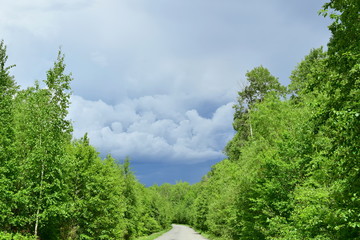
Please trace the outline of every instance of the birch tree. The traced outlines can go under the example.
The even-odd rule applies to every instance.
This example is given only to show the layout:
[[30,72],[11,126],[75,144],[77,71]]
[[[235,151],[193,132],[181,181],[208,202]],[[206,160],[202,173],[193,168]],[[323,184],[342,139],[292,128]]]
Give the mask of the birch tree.
[[18,192],[21,199],[20,204],[23,208],[17,210],[21,213],[17,216],[22,219],[21,225],[26,225],[35,236],[45,235],[47,239],[52,239],[51,236],[55,236],[59,229],[58,225],[66,212],[65,208],[66,196],[64,180],[64,167],[67,163],[66,154],[66,145],[70,142],[72,129],[70,121],[66,119],[67,115],[67,109],[69,105],[71,75],[64,74],[65,68],[64,57],[59,50],[57,59],[53,67],[47,73],[47,77],[44,81],[45,87],[41,87],[39,82],[36,82],[34,87],[31,87],[19,93],[17,100],[16,123],[16,140],[17,160],[21,168],[21,175]]

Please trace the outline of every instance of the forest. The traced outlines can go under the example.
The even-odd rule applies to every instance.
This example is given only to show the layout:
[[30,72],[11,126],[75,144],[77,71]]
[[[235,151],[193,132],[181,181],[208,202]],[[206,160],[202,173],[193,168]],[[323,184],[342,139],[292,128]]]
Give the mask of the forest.
[[332,35],[326,48],[312,49],[294,69],[290,77],[292,83],[283,87],[267,68],[260,66],[246,72],[247,86],[239,91],[234,117],[233,126],[236,132],[224,150],[227,158],[214,165],[209,173],[198,183],[191,185],[185,182],[146,187],[139,182],[132,171],[128,157],[120,163],[110,155],[102,159],[86,134],[80,139],[73,139],[71,120],[66,119],[70,102],[72,76],[65,71],[64,56],[60,50],[52,68],[47,73],[45,80],[25,89],[20,89],[11,73],[12,65],[7,64],[8,57],[4,40],[0,45],[0,239],[133,239],[169,228],[171,223],[187,224],[210,235],[214,239],[232,240],[239,239],[318,239],[360,239],[360,1],[356,0],[330,0],[319,13],[333,20],[329,28]]

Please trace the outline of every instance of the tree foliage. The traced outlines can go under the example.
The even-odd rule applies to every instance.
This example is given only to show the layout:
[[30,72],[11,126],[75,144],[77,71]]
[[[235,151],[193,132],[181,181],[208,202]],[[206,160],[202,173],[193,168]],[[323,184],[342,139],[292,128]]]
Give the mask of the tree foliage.
[[14,155],[13,143],[15,139],[14,126],[14,98],[18,88],[14,78],[10,74],[10,69],[15,66],[6,66],[8,58],[6,51],[6,47],[2,40],[0,43],[0,225],[3,226],[9,227],[8,222],[11,221],[12,209],[14,201],[14,188],[13,184],[16,177],[14,169],[16,163],[13,161]]
[[263,67],[264,66],[259,66],[250,71],[246,73],[248,84],[242,91],[238,92],[238,102],[234,105],[234,109],[235,109],[233,126],[236,132],[235,136],[227,145],[225,150],[230,159],[238,159],[240,156],[242,150],[241,150],[244,145],[253,135],[253,131],[252,122],[250,118],[253,107],[258,103],[262,102],[267,94],[271,92],[276,92],[279,96],[285,93],[285,87],[280,85],[278,79],[271,74],[268,69]]
[[331,0],[323,6],[322,14],[332,18],[333,22],[329,27],[332,35],[326,52],[322,48],[314,49],[296,66],[291,76],[291,83],[288,88],[288,96],[280,95],[285,92],[272,75],[262,67],[256,68],[246,74],[249,84],[239,93],[238,102],[235,107],[234,124],[236,134],[228,144],[225,151],[229,158],[217,164],[213,168],[194,189],[196,193],[192,208],[194,212],[188,223],[221,239],[360,239],[360,181],[359,151],[360,121],[360,74],[360,49],[359,22],[360,2],[353,0]]
[[6,66],[7,57],[4,42],[0,43],[0,233],[1,239],[131,239],[167,228],[172,222],[192,225],[202,231],[206,231],[217,239],[360,239],[360,154],[359,149],[360,137],[360,23],[359,18],[360,2],[355,0],[330,0],[320,12],[334,20],[329,27],[332,34],[327,51],[322,48],[314,49],[297,65],[290,76],[291,82],[287,89],[264,67],[257,67],[246,73],[248,85],[238,93],[233,126],[236,132],[225,148],[228,158],[214,165],[209,173],[199,183],[192,185],[185,183],[155,185],[147,188],[137,181],[127,157],[121,165],[111,156],[101,159],[87,136],[77,140],[73,139],[71,122],[67,118],[67,109],[69,105],[71,75],[65,73],[64,57],[60,51],[54,65],[48,72],[46,80],[24,90],[19,90],[10,72],[12,66]]
[[19,89],[10,73],[11,66],[6,66],[7,56],[3,40],[0,44],[0,197],[0,239],[130,239],[162,230],[170,225],[170,218],[163,214],[169,206],[166,201],[161,205],[162,198],[158,192],[145,187],[137,181],[134,174],[130,169],[130,162],[127,158],[122,165],[110,155],[102,160],[87,136],[77,140],[72,139],[72,122],[67,118],[70,101],[70,93],[71,74],[65,74],[64,55],[59,50],[57,59],[51,69],[47,72],[45,81],[35,82],[34,86],[19,91]]

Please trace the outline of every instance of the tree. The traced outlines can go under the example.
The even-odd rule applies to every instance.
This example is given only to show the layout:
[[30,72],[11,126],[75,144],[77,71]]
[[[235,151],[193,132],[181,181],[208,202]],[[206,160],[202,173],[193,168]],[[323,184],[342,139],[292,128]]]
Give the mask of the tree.
[[130,163],[130,159],[127,157],[124,161],[122,168],[125,184],[124,191],[124,195],[126,203],[126,209],[124,215],[126,219],[126,229],[124,238],[129,239],[149,233],[146,227],[146,222],[149,217],[145,212],[146,208],[144,196],[144,186],[138,182],[133,173],[131,169]]
[[46,235],[47,239],[55,238],[59,231],[59,225],[64,217],[66,198],[64,169],[67,162],[66,147],[70,141],[72,128],[70,121],[66,119],[67,115],[67,109],[69,105],[71,76],[64,73],[65,68],[64,57],[60,51],[59,51],[57,60],[52,68],[47,72],[47,78],[44,82],[47,88],[41,88],[39,83],[19,93],[16,100],[17,104],[15,115],[16,155],[16,160],[20,166],[20,177],[17,184],[18,188],[17,190],[19,197],[19,205],[18,224],[29,229],[32,224],[32,232],[37,236],[51,232],[51,235]]
[[224,160],[214,165],[208,175],[207,183],[206,185],[208,198],[207,205],[206,222],[207,228],[213,235],[231,239],[235,238],[236,235],[235,230],[239,227],[236,218],[237,210],[236,201],[239,191],[238,192],[240,178],[239,173],[241,172],[239,162],[230,161],[227,159]]
[[[110,154],[102,161],[86,134],[82,139],[72,141],[72,125],[67,117],[70,100],[70,90],[71,74],[65,74],[64,57],[60,50],[53,67],[47,72],[47,78],[40,84],[37,80],[34,86],[20,91],[9,71],[14,66],[7,66],[6,48],[1,40],[0,45],[0,232],[0,239],[129,239],[158,231],[169,226],[173,217],[170,202],[166,199],[154,188],[149,189],[138,182],[130,167],[130,162],[128,157],[121,166]],[[191,187],[186,183],[183,192]],[[184,201],[190,205],[191,197]]]
[[144,193],[146,209],[145,211],[147,212],[149,220],[145,226],[149,233],[157,232],[163,229],[167,228],[171,225],[173,217],[173,212],[172,206],[166,197],[161,194],[160,187],[156,185],[143,189]]
[[244,107],[251,108],[252,105],[263,100],[267,93],[275,91],[281,94],[285,93],[285,88],[279,83],[277,78],[271,75],[268,69],[264,68],[263,66],[259,66],[250,71],[246,73],[247,80],[249,85],[245,87],[243,91],[239,92],[238,103]]
[[[359,237],[360,217],[356,213],[360,211],[359,183],[360,169],[359,159],[360,153],[358,145],[360,141],[360,38],[359,30],[360,26],[359,18],[360,4],[358,0],[330,0],[324,6],[323,15],[329,15],[334,21],[329,27],[332,35],[328,44],[328,58],[326,65],[330,74],[325,78],[320,79],[316,89],[323,94],[323,98],[318,105],[318,110],[314,118],[316,137],[315,145],[317,150],[314,154],[314,159],[320,167],[314,171],[313,178],[323,189],[328,189],[329,201],[334,204],[330,207],[334,209],[327,223],[329,229],[333,229],[330,234],[340,239],[347,239]],[[326,174],[326,179],[322,176]]]
[[109,154],[103,161],[99,156],[99,154],[90,143],[86,133],[85,136],[79,140],[75,140],[69,148],[68,152],[71,157],[68,166],[68,176],[67,181],[69,192],[69,200],[67,204],[67,216],[66,221],[62,225],[62,239],[122,239],[124,234],[125,228],[124,212],[125,210],[125,199],[123,195],[124,185],[124,177],[121,168]]
[[313,92],[314,88],[318,83],[319,76],[326,74],[325,61],[327,57],[327,53],[323,51],[322,47],[316,49],[312,49],[308,55],[298,64],[292,72],[291,77],[290,75],[291,82],[288,87],[293,96],[297,96],[312,92]]
[[10,69],[15,65],[7,66],[6,64],[8,57],[6,51],[6,47],[3,40],[0,43],[0,184],[0,223],[1,229],[6,230],[9,223],[14,202],[13,201],[13,194],[14,196],[13,187],[14,179],[16,179],[16,165],[13,161],[14,154],[13,147],[13,143],[15,138],[14,129],[14,100],[18,87],[14,79],[14,77],[10,76]]
[[253,135],[253,131],[251,121],[249,118],[249,113],[252,109],[253,105],[257,103],[262,101],[267,94],[271,92],[275,92],[280,95],[286,93],[286,88],[279,83],[277,78],[271,75],[268,69],[264,68],[263,66],[259,66],[250,71],[246,73],[247,80],[249,85],[245,87],[242,91],[238,92],[237,104],[233,106],[235,110],[233,126],[236,132],[235,136],[227,145],[225,151],[231,160],[237,160],[241,153],[241,148],[248,139]]

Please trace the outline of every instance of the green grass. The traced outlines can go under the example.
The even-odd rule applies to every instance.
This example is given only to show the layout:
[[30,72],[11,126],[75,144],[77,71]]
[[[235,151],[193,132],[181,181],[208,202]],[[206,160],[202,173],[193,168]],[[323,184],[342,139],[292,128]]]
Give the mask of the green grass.
[[168,228],[160,232],[154,233],[152,235],[140,237],[135,239],[136,240],[153,240],[167,232],[171,229],[171,228],[172,227]]

